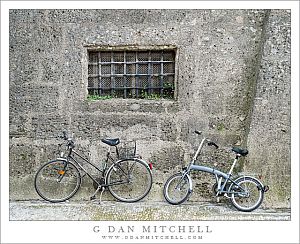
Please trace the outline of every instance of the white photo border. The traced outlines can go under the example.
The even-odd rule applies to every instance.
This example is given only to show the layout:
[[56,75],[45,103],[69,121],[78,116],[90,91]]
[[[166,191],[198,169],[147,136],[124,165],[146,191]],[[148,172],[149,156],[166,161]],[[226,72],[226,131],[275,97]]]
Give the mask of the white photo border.
[[[172,226],[201,226],[212,231],[203,234],[203,240],[185,240],[186,243],[299,243],[299,1],[293,1],[166,1],[72,1],[71,5],[69,1],[1,1],[1,243],[8,243],[120,243],[183,243],[182,239],[135,240],[124,237],[120,240],[104,240],[102,236],[109,233],[108,225],[117,228],[124,226],[135,226],[136,230],[135,235],[142,233],[141,226],[156,226],[165,225],[170,228]],[[292,102],[291,111],[292,131],[291,135],[292,145],[291,149],[292,161],[292,178],[291,221],[171,221],[55,221],[9,221],[9,145],[8,141],[9,135],[9,48],[9,9],[37,9],[41,8],[56,9],[67,9],[71,7],[75,9],[94,9],[98,8],[113,9],[188,9],[291,9],[292,21],[292,73],[291,77],[292,87],[291,92]],[[165,236],[166,232],[159,235]],[[61,233],[68,233],[62,236]]]

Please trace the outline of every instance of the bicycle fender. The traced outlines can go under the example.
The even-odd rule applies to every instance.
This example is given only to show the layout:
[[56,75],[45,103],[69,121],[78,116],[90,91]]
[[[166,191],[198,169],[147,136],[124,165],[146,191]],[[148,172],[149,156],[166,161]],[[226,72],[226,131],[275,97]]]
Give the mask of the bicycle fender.
[[67,162],[68,161],[64,158],[57,158],[54,160],[59,160]]
[[152,174],[152,169],[149,164],[149,163],[145,161],[142,159],[138,158],[134,158],[134,159],[143,163],[150,171]]
[[[105,184],[107,184],[106,180],[107,178],[108,173],[111,169],[112,167],[113,169],[114,165],[123,161],[127,160],[129,159],[121,159],[117,161],[110,166],[107,170],[105,174]],[[141,159],[137,158],[132,158],[132,159],[140,162],[146,166],[150,171],[151,176],[152,175],[152,171],[148,163],[145,161]]]
[[250,176],[241,176],[235,179],[235,181],[236,181],[240,179],[247,178],[247,177],[252,178],[258,182],[263,190],[265,191],[265,187],[261,181],[254,177]]
[[148,163],[142,159],[135,157],[133,158],[121,159],[117,161],[109,167],[107,171],[109,171],[109,170],[113,165],[123,161],[125,161],[129,159],[135,160],[140,162],[144,164],[149,170],[150,168],[151,173],[152,171],[152,170]]

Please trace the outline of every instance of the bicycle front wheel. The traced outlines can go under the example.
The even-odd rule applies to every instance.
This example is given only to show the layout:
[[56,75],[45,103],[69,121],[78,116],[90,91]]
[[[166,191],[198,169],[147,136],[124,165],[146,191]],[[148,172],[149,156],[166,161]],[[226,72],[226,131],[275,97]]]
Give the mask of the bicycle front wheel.
[[142,199],[149,193],[152,186],[152,173],[147,163],[138,159],[125,159],[114,164],[110,168],[107,174],[106,181],[110,192],[114,197],[120,201],[125,202],[136,202]]
[[79,170],[73,163],[62,160],[55,160],[47,163],[41,166],[36,173],[34,183],[36,191],[40,197],[41,197],[45,200],[52,202],[61,202],[65,201],[69,199],[77,192],[79,188],[81,183],[81,179]]
[[248,177],[243,177],[236,180],[235,183],[238,185],[232,184],[231,185],[229,191],[229,192],[233,192],[231,195],[231,201],[234,206],[239,210],[241,211],[248,212],[252,211],[258,208],[261,204],[263,200],[264,195],[264,191],[263,187],[259,181],[252,177],[246,176]]
[[191,193],[191,183],[187,175],[185,173],[184,177],[182,173],[177,173],[173,175],[165,182],[163,193],[165,198],[170,204],[177,205],[182,203],[186,201]]

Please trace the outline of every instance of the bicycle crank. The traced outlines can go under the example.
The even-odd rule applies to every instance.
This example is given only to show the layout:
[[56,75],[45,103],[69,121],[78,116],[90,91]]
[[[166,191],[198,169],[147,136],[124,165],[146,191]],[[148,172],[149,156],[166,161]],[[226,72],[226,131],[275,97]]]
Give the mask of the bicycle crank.
[[105,183],[105,179],[102,177],[98,177],[94,179],[99,183],[97,185],[97,183],[93,181],[93,186],[95,190],[97,190],[99,185],[104,185]]

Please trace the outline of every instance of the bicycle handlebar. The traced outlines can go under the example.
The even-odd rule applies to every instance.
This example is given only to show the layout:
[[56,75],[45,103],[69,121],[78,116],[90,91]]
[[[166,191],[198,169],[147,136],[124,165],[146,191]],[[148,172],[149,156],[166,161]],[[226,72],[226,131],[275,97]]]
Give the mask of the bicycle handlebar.
[[217,144],[211,141],[209,141],[208,144],[210,146],[215,146],[216,149],[220,148],[219,147]]
[[[208,139],[205,139],[208,141],[208,145],[211,146],[215,146],[216,149],[220,148],[219,147],[217,144],[212,141]],[[199,135],[203,134],[202,133],[202,131],[195,130],[194,132]]]
[[67,140],[67,145],[69,149],[70,147],[70,149],[75,147],[75,144],[73,140],[71,139],[73,138],[68,138],[67,133],[67,131],[63,131],[63,139],[66,140]]

